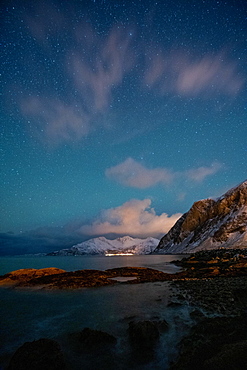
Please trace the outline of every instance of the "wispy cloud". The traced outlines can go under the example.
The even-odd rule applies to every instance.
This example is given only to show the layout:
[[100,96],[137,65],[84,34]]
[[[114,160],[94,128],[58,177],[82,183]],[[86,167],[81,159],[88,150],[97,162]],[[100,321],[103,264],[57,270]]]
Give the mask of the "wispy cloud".
[[208,176],[214,175],[215,174],[223,168],[223,166],[221,163],[217,162],[213,162],[211,165],[211,166],[206,167],[201,167],[194,169],[189,170],[185,172],[185,176],[186,176],[191,180],[197,182],[201,182]]
[[34,96],[22,100],[20,104],[22,113],[30,119],[35,118],[35,125],[31,122],[29,127],[33,135],[37,137],[41,140],[51,145],[57,145],[63,142],[77,141],[88,134],[90,131],[90,123],[88,115],[78,106],[68,105],[57,99],[48,99],[44,97],[34,97]]
[[157,185],[157,184],[168,185],[172,184],[174,180],[179,178],[188,179],[195,182],[200,182],[204,180],[207,176],[214,175],[223,168],[222,164],[218,162],[214,162],[209,166],[195,168],[190,170],[180,171],[174,171],[170,169],[166,168],[158,168],[150,169],[146,167],[142,164],[129,157],[123,162],[117,165],[110,168],[106,169],[105,173],[108,178],[117,182],[125,186],[133,187],[141,189],[148,188]]
[[[103,38],[96,35],[90,26],[86,25],[85,27],[81,26],[76,32],[80,42],[76,49],[71,51],[69,55],[69,71],[74,81],[75,86],[79,89],[83,100],[87,94],[91,100],[91,109],[97,112],[100,112],[108,107],[112,97],[112,90],[117,86],[122,83],[124,77],[134,65],[134,54],[132,48],[132,40],[128,28],[118,25],[114,26],[110,31],[107,37]],[[79,38],[80,32],[84,38]],[[85,55],[87,51],[88,56]]]
[[146,59],[146,66],[144,74],[143,82],[148,88],[157,90],[162,95],[169,93],[175,93],[187,96],[205,96],[209,98],[218,94],[234,96],[243,88],[245,78],[239,74],[237,64],[228,57],[226,53],[220,52],[216,55],[208,54],[199,59],[195,52],[194,57],[188,57],[187,51],[172,51],[168,52],[152,50]]
[[[59,143],[78,141],[102,125],[103,117],[107,112],[110,106],[114,106],[114,93],[116,89],[123,85],[127,76],[131,73],[130,90],[136,89],[140,94],[140,89],[147,89],[162,96],[182,95],[186,98],[203,96],[210,99],[218,94],[231,97],[237,95],[245,83],[245,77],[241,75],[237,64],[226,52],[220,51],[214,54],[206,53],[198,58],[198,52],[191,53],[190,50],[178,50],[153,47],[149,40],[138,39],[138,30],[122,22],[110,26],[103,32],[92,26],[89,19],[79,21],[76,25],[70,21],[75,15],[71,6],[67,15],[46,1],[34,5],[31,9],[27,10],[25,15],[26,25],[33,39],[39,45],[42,57],[32,63],[32,57],[29,61],[31,70],[37,70],[37,75],[44,76],[44,80],[34,84],[34,77],[30,78],[29,90],[26,96],[21,98],[21,112],[30,120],[39,137],[44,141]],[[44,89],[43,81],[51,81],[50,67],[57,64],[57,69],[61,74],[57,81],[52,75],[53,86],[48,84],[47,92],[41,93]],[[159,171],[161,178],[159,182],[165,181],[169,174]],[[69,95],[69,99],[65,96],[67,91]],[[35,85],[35,91],[31,90]]]
[[[79,141],[84,137],[97,128],[99,124],[97,118],[102,117],[107,111],[112,100],[112,91],[122,83],[124,78],[133,66],[135,58],[132,46],[132,34],[128,26],[118,25],[113,26],[106,35],[102,36],[97,34],[95,30],[87,23],[81,23],[72,34],[73,43],[74,47],[65,51],[63,62],[64,74],[62,78],[68,81],[71,87],[68,99],[58,97],[57,89],[46,94],[30,93],[25,97],[20,97],[20,108],[23,115],[31,121],[32,131],[44,142],[59,144],[64,142]],[[42,17],[36,20],[29,16],[27,22],[32,34],[37,41],[49,49],[47,54],[51,53],[52,44],[51,42],[53,33],[58,31],[60,23],[58,16],[57,26],[49,27],[50,17]],[[75,92],[76,99],[72,97]]]
[[27,12],[24,17],[26,20],[26,24],[32,35],[42,46],[48,46],[50,42],[51,37],[58,36],[64,27],[66,20],[66,18],[62,12],[61,12],[47,1],[37,2],[32,7],[30,6]]
[[150,187],[160,183],[163,184],[170,184],[174,177],[174,174],[168,169],[162,168],[148,169],[138,162],[131,158],[127,158],[125,161],[117,165],[106,170],[105,173],[107,177],[120,183],[123,185],[142,189]]
[[147,236],[159,237],[163,235],[171,228],[181,215],[182,214],[176,214],[169,216],[165,213],[157,216],[154,209],[150,208],[152,200],[148,199],[141,200],[133,199],[118,207],[109,209],[102,212],[101,216],[91,224],[83,226],[77,231],[85,235],[104,235],[109,234],[126,235],[142,237],[149,237]]

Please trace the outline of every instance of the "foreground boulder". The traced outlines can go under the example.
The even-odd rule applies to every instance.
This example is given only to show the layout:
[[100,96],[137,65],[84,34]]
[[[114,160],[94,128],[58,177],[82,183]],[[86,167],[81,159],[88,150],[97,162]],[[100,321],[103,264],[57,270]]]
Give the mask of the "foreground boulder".
[[105,332],[88,328],[84,328],[78,335],[78,341],[82,344],[85,349],[90,350],[97,350],[100,346],[100,348],[105,347],[111,347],[115,345],[117,341],[117,339],[113,336]]
[[156,323],[151,321],[140,321],[138,322],[131,322],[130,321],[128,330],[130,341],[134,348],[152,348],[156,343],[159,338],[160,335],[158,327]]
[[247,315],[244,315],[232,317],[216,317],[203,320],[193,327],[189,335],[180,342],[180,355],[176,363],[171,366],[170,370],[189,370],[193,369],[210,370],[240,370],[247,368]]
[[131,356],[130,361],[132,366],[139,368],[141,366],[145,366],[154,360],[156,355],[157,346],[160,338],[160,334],[168,330],[168,323],[164,320],[154,321],[146,320],[143,321],[131,322],[130,321],[128,331],[129,341],[131,348]]
[[241,370],[247,368],[247,340],[243,341],[237,342],[236,343],[223,346],[220,352],[218,353],[210,359],[206,361],[204,366],[208,370]]
[[11,360],[7,370],[45,370],[66,370],[67,368],[59,345],[56,341],[49,339],[41,339],[31,342],[26,342],[16,351]]

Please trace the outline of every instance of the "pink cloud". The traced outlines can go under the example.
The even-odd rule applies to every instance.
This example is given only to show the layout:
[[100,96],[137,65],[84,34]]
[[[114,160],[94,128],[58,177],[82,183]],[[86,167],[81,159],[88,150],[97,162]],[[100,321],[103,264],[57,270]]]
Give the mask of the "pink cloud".
[[130,157],[123,162],[117,165],[106,170],[105,173],[107,177],[116,181],[126,186],[134,187],[144,189],[155,185],[160,183],[163,184],[169,184],[173,180],[174,174],[168,169],[163,168],[149,169],[145,167]]
[[237,64],[231,60],[226,54],[220,52],[216,55],[208,54],[200,59],[198,57],[190,58],[186,52],[172,51],[165,53],[161,51],[157,53],[154,48],[153,53],[150,52],[148,58],[146,58],[146,66],[142,82],[150,88],[155,88],[161,95],[169,93],[176,93],[187,96],[203,95],[209,97],[213,94],[222,94],[232,96],[236,95],[242,89],[246,79],[238,73]]
[[98,219],[91,224],[82,226],[78,231],[83,234],[88,235],[103,235],[112,233],[114,234],[135,236],[142,237],[149,237],[147,236],[159,237],[170,230],[170,229],[182,214],[176,214],[169,216],[165,213],[156,216],[155,210],[149,206],[151,206],[151,200],[147,199],[141,200],[133,199],[118,207],[105,210]]
[[189,170],[179,171],[172,171],[171,169],[163,168],[158,168],[150,169],[146,167],[140,163],[129,157],[123,162],[115,166],[106,169],[105,173],[108,178],[126,186],[142,189],[148,188],[154,186],[158,184],[167,185],[171,185],[175,179],[187,179],[191,180],[195,182],[202,182],[207,177],[215,174],[223,168],[222,164],[218,162],[213,162],[210,166],[206,167],[200,167]]
[[197,62],[188,64],[184,69],[180,71],[177,81],[177,91],[183,94],[191,94],[195,95],[205,91],[206,90],[221,92],[228,95],[236,95],[242,86],[244,81],[239,75],[238,77],[237,69],[235,64],[222,58],[221,54],[214,57],[208,55]]

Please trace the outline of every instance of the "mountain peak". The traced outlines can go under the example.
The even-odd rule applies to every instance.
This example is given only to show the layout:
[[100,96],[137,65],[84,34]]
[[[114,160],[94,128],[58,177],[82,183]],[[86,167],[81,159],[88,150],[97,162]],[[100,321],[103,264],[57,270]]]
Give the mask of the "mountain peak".
[[247,202],[246,201],[247,195],[247,180],[245,180],[245,181],[227,191],[223,196],[218,199],[218,200],[224,198],[228,198],[233,196],[237,196],[239,193],[242,199],[243,197],[243,201]]
[[133,238],[129,236],[125,236],[123,237],[111,240],[104,237],[93,238],[86,241],[73,246],[69,249],[64,249],[50,253],[48,255],[85,255],[108,254],[109,252],[116,255],[120,253],[127,254],[148,254],[152,253],[159,243],[159,239],[151,238],[143,239]]
[[129,236],[122,236],[124,237],[120,237],[115,240],[117,240],[123,243],[127,242],[128,241],[132,241],[135,239]]
[[204,249],[213,249],[221,247],[230,248],[242,248],[247,247],[247,180],[237,186],[229,190],[223,195],[216,200],[210,199],[206,199],[195,202],[187,213],[182,216],[173,227],[161,240],[155,252],[162,253],[175,253],[192,252]]

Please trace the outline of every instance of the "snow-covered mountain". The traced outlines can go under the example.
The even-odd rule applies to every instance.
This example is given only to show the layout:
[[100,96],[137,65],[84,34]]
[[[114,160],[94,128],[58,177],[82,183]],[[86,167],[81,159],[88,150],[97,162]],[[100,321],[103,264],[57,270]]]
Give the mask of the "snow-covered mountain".
[[64,256],[71,255],[79,255],[114,254],[125,253],[138,254],[148,254],[152,253],[157,246],[159,242],[159,240],[151,237],[144,239],[133,238],[128,236],[123,237],[112,240],[107,239],[104,237],[100,237],[91,239],[73,246],[68,249],[61,249],[61,250],[49,253],[48,255],[60,255]]
[[188,253],[206,249],[215,249],[220,247],[229,248],[247,248],[247,180],[238,186],[231,189],[222,196],[216,200],[210,199],[201,200],[194,203],[190,210],[182,216],[170,230],[161,240],[154,252],[162,254],[184,253]]

